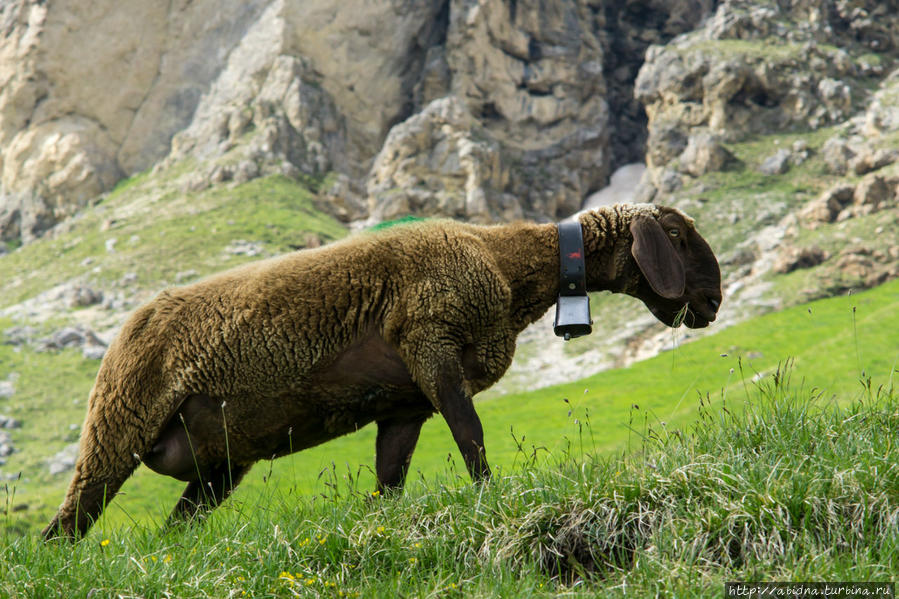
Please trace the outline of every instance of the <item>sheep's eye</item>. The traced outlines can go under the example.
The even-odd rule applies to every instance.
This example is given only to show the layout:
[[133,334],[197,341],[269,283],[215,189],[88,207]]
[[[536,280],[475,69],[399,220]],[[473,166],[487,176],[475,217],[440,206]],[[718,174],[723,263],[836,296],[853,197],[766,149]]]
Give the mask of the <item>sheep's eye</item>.
[[680,234],[679,230],[675,228],[673,228],[668,230],[669,235],[673,238],[678,238]]

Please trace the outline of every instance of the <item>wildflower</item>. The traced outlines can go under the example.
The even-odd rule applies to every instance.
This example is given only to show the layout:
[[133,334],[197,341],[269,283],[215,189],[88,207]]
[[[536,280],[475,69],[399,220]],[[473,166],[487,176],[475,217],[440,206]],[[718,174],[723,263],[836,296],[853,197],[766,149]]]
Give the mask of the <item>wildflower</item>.
[[308,537],[307,536],[304,540],[299,543],[300,548],[301,547],[304,547],[310,543],[311,541],[312,540]]
[[385,527],[383,526],[378,526],[376,530],[376,532],[380,534],[381,533],[385,532]]
[[417,558],[415,557],[410,557],[409,560],[410,563],[413,564],[417,563]]
[[324,545],[326,542],[326,537],[320,537],[318,540],[321,545]]
[[110,544],[110,540],[108,539],[104,539],[100,542],[100,545],[101,547],[105,547]]
[[164,558],[163,557],[163,562],[166,563],[166,564],[171,562],[172,560],[173,559],[171,554],[166,554]]
[[279,579],[283,579],[292,582],[296,579],[294,577],[290,572],[284,571],[282,571],[279,576]]
[[371,492],[371,496],[373,497],[377,497],[380,495],[380,491],[378,490],[376,490]]
[[421,547],[421,543],[419,542],[415,542],[417,543],[414,543],[413,547],[417,549]]

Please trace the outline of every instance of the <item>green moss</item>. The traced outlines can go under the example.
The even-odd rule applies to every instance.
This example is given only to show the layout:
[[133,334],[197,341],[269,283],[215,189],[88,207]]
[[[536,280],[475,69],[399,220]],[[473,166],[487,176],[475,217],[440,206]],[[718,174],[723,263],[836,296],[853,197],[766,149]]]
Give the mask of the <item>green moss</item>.
[[369,228],[368,231],[378,231],[390,228],[396,226],[421,222],[426,219],[410,215],[409,215],[388,221],[381,222]]

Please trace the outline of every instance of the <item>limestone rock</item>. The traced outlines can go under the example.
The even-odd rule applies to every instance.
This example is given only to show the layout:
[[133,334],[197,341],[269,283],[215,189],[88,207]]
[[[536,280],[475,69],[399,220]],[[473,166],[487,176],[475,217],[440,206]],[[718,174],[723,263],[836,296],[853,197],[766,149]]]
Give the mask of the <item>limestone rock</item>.
[[848,168],[859,175],[863,175],[873,171],[878,170],[895,162],[899,157],[899,151],[893,148],[881,148],[877,149],[865,148],[856,156],[849,160]]
[[345,174],[337,174],[332,182],[319,192],[320,207],[344,222],[358,221],[366,217],[368,213],[367,203],[363,200],[353,181]]
[[[645,107],[648,120],[647,162],[651,183],[661,189],[663,176],[672,160],[682,159],[678,149],[697,132],[707,131],[721,136],[724,142],[740,141],[754,134],[766,134],[792,127],[815,128],[847,120],[854,108],[857,78],[865,75],[859,71],[860,55],[868,50],[861,47],[855,32],[875,28],[879,46],[892,47],[899,19],[880,4],[871,0],[854,4],[810,2],[784,3],[756,3],[745,0],[730,0],[719,4],[714,16],[695,29],[663,45],[650,46],[635,83],[635,96]],[[831,171],[845,173],[854,154],[852,148],[836,139],[822,151]],[[880,109],[872,110],[868,127],[875,130],[894,117]],[[775,172],[786,168],[798,158],[782,156],[772,167]],[[878,107],[894,104],[885,93]],[[875,25],[873,14],[884,20]],[[863,170],[868,163],[858,163]]]
[[12,443],[10,434],[0,430],[0,465],[5,464],[5,458],[13,454],[16,450]]
[[819,224],[834,222],[842,210],[851,203],[855,192],[855,186],[851,184],[839,184],[825,192],[818,198],[806,205],[800,212],[800,218],[804,220],[810,228],[816,228]]
[[498,202],[488,202],[488,195],[500,195],[508,182],[508,170],[503,166],[499,145],[485,129],[478,124],[460,99],[451,96],[432,102],[425,110],[393,128],[374,162],[368,181],[371,214],[377,220],[389,220],[406,214],[431,215],[439,214],[483,222],[502,217],[510,218],[522,212],[518,205],[509,205],[510,214],[491,214],[491,206]]
[[864,178],[856,187],[853,197],[854,210],[855,214],[869,214],[880,210],[889,205],[896,205],[896,196],[899,185],[899,179],[872,174]]
[[363,175],[391,127],[412,114],[415,85],[424,70],[429,48],[440,45],[446,35],[449,13],[457,11],[456,2],[418,2],[407,0],[348,0],[336,3],[331,0],[306,0],[302,2],[284,1],[280,14],[285,24],[282,53],[306,58],[314,71],[323,75],[320,82],[322,90],[330,96],[341,114],[347,119],[348,160],[358,162],[363,172],[355,172],[351,163],[348,175]]
[[818,265],[829,259],[829,254],[824,250],[816,246],[802,248],[788,247],[783,250],[774,265],[773,270],[779,273],[788,273],[798,269],[810,268]]
[[0,414],[0,429],[17,429],[22,427],[22,422],[15,418],[8,416]]
[[758,168],[764,174],[769,175],[777,175],[786,173],[789,169],[793,154],[790,150],[781,149],[766,158]]
[[169,4],[103,0],[86,4],[74,1],[47,3],[30,0],[14,0],[2,4],[0,18],[6,33],[0,40],[0,235],[4,239],[32,239],[109,188],[122,176],[144,169],[167,154],[171,136],[188,123],[205,88],[221,68],[221,59],[244,34],[244,22],[253,22],[265,0],[214,2],[210,0]]
[[822,147],[822,157],[827,165],[828,169],[832,174],[843,175],[847,173],[849,168],[849,161],[855,156],[855,152],[851,148],[846,140],[839,136],[833,136],[828,139]]
[[79,447],[79,443],[71,443],[55,454],[47,460],[47,466],[48,472],[52,475],[60,474],[72,470],[77,459]]
[[70,307],[85,307],[101,303],[103,300],[103,292],[83,284],[72,288],[68,293],[68,303]]
[[689,139],[686,147],[680,157],[681,169],[695,177],[711,172],[723,170],[727,164],[734,160],[734,156],[723,144],[719,136],[702,131],[693,135]]
[[502,148],[512,174],[507,192],[520,199],[526,213],[555,219],[578,210],[587,192],[600,187],[610,174],[608,148],[610,136],[608,103],[605,98],[606,83],[603,71],[604,49],[597,30],[591,26],[595,18],[585,3],[547,3],[531,0],[511,3],[500,0],[456,0],[452,6],[446,44],[446,60],[452,75],[451,92],[460,98]]

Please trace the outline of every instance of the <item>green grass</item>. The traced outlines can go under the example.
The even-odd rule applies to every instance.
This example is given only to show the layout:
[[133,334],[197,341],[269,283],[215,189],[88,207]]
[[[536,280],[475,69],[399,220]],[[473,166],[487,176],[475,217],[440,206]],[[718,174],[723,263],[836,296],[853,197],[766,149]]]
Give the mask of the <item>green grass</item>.
[[[38,545],[34,538],[62,498],[70,473],[49,476],[45,459],[75,440],[98,364],[70,351],[44,355],[0,344],[0,381],[17,372],[16,395],[0,402],[0,412],[25,421],[12,435],[17,449],[1,472],[22,475],[0,487],[0,505],[6,503],[0,554],[0,595],[53,596],[68,588],[77,597],[99,588],[99,596],[272,596],[311,595],[410,596],[533,596],[620,594],[720,595],[720,582],[744,576],[751,578],[875,579],[896,571],[895,535],[880,542],[873,529],[859,532],[872,549],[843,543],[833,530],[819,539],[806,530],[763,518],[803,502],[785,495],[797,455],[815,456],[812,430],[834,439],[859,423],[886,422],[895,428],[894,397],[876,386],[891,387],[899,355],[893,332],[899,329],[899,280],[864,293],[828,299],[754,319],[634,365],[563,385],[508,395],[486,392],[477,398],[490,460],[498,477],[486,488],[471,487],[445,424],[437,417],[426,423],[414,459],[406,497],[371,503],[374,427],[287,458],[258,464],[231,500],[203,526],[165,535],[159,528],[184,485],[139,468],[84,542],[73,548]],[[53,238],[28,245],[0,259],[4,307],[75,276],[113,289],[126,271],[138,273],[138,289],[153,293],[189,267],[200,276],[248,259],[224,255],[223,248],[236,238],[260,242],[269,253],[288,251],[313,232],[326,241],[344,235],[343,227],[315,210],[310,184],[273,176],[238,186],[185,194],[144,174],[127,182]],[[728,248],[754,225],[753,216],[774,200],[791,207],[818,192],[820,160],[814,159],[767,184],[753,168],[712,176],[703,195],[710,198],[697,216],[718,250]],[[796,482],[810,502],[820,496],[829,471],[855,477],[850,452],[886,451],[884,461],[861,460],[861,465],[895,477],[895,450],[870,445],[885,429],[854,429],[838,460],[815,462],[814,477]],[[782,403],[791,407],[784,415],[815,414],[814,428],[752,450],[740,444],[739,427],[759,426],[754,443],[784,426],[764,419]],[[792,377],[807,389],[790,393],[781,385],[758,396],[752,378],[759,376],[764,387],[786,358],[793,358]],[[629,297],[596,303],[595,316],[617,322],[644,308]],[[869,486],[820,506],[864,498],[895,514],[896,488],[884,487],[891,504],[878,499],[876,480],[867,472]],[[733,145],[735,153],[748,166],[775,149],[767,136]],[[732,560],[733,522],[749,525],[739,542],[752,548],[752,560]],[[732,197],[746,198],[744,219],[731,229],[717,206],[738,204]],[[806,273],[780,278],[798,289],[818,283]],[[587,538],[570,560],[558,543]],[[602,538],[625,539],[632,557],[621,562],[616,543]],[[758,499],[761,488],[774,503],[741,503],[738,498]],[[765,554],[761,538],[790,550]],[[779,526],[781,537],[766,537],[761,525]],[[116,236],[118,252],[106,253],[105,242]],[[766,470],[777,487],[759,487]],[[754,466],[745,482],[732,473]],[[801,132],[779,136],[782,148]],[[815,149],[827,136],[822,133],[808,142]],[[715,474],[729,467],[730,479]],[[657,514],[644,523],[639,514]],[[671,332],[675,344],[684,332]]]
[[899,567],[899,446],[895,443],[899,406],[892,392],[870,393],[847,403],[831,401],[793,381],[788,364],[755,383],[743,381],[743,410],[717,408],[692,400],[700,419],[678,431],[657,424],[636,428],[632,451],[620,456],[562,454],[544,464],[521,452],[522,467],[481,486],[458,484],[452,468],[398,497],[371,499],[366,486],[330,473],[325,494],[298,497],[273,485],[258,495],[233,498],[203,523],[165,532],[153,524],[112,527],[99,523],[97,532],[73,547],[65,543],[42,545],[33,537],[6,537],[0,549],[0,593],[13,596],[270,597],[427,597],[675,596],[680,597],[721,596],[724,581],[895,580]]
[[[137,276],[129,289],[154,290],[173,283],[177,273],[193,269],[201,276],[248,260],[247,256],[232,256],[224,250],[234,240],[248,240],[260,244],[266,254],[283,253],[304,245],[308,234],[316,234],[324,242],[342,237],[347,233],[343,225],[316,209],[309,183],[277,175],[260,178],[237,186],[218,187],[196,193],[185,193],[172,186],[142,174],[120,184],[106,199],[74,219],[67,229],[48,239],[24,246],[0,260],[0,280],[4,281],[0,307],[16,304],[55,285],[76,279],[103,289],[118,289],[126,272]],[[106,249],[113,240],[113,252]]]
[[[684,427],[697,419],[696,397],[707,395],[738,409],[747,379],[772,372],[782,360],[793,357],[795,375],[847,400],[862,390],[862,383],[868,379],[890,385],[899,357],[893,334],[899,327],[899,280],[861,294],[829,299],[756,318],[627,368],[609,371],[576,382],[513,395],[483,394],[476,405],[483,421],[489,460],[502,474],[521,468],[522,455],[535,456],[545,462],[566,453],[611,453],[635,447],[634,428],[665,422],[665,426]],[[13,513],[7,525],[21,533],[32,534],[47,521],[61,498],[70,473],[50,477],[41,462],[71,439],[70,425],[81,423],[86,395],[97,366],[70,354],[71,369],[61,368],[57,377],[46,377],[50,357],[0,347],[1,379],[7,370],[21,373],[10,415],[31,422],[53,413],[45,427],[26,427],[34,437],[15,441],[28,450],[10,456],[5,472],[23,472],[23,480],[16,482],[16,501],[29,509]],[[373,487],[374,427],[367,427],[356,433],[283,459],[257,464],[235,495],[249,500],[275,486],[292,495],[308,496],[327,491],[322,472],[359,478],[361,486]],[[177,499],[183,484],[140,468],[103,516],[104,526],[114,528],[133,522],[160,522]],[[462,466],[456,449],[443,421],[435,417],[426,424],[412,463],[412,479],[429,481],[449,464]]]

